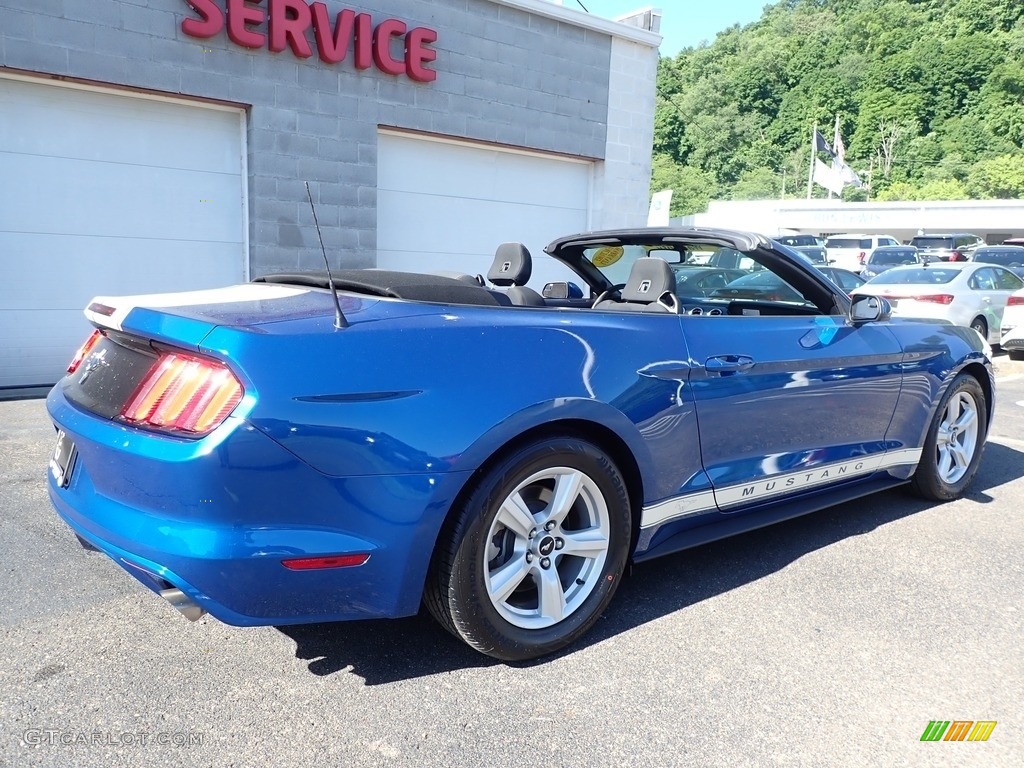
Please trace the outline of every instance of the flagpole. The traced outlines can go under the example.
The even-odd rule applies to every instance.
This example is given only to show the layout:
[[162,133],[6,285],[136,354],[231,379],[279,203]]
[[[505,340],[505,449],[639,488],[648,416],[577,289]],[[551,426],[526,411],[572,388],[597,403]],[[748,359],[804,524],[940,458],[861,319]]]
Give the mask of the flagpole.
[[817,132],[817,123],[815,121],[811,136],[810,151],[810,156],[807,191],[807,200],[811,200],[812,196],[813,178],[815,154],[815,136]]

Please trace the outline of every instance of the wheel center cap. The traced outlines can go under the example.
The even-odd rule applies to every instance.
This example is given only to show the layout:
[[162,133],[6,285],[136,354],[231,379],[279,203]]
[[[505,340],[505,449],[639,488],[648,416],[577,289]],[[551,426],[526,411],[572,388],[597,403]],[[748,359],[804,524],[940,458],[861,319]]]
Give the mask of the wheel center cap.
[[539,543],[537,547],[537,551],[541,556],[546,557],[550,555],[555,549],[555,541],[553,537],[549,536],[545,536]]

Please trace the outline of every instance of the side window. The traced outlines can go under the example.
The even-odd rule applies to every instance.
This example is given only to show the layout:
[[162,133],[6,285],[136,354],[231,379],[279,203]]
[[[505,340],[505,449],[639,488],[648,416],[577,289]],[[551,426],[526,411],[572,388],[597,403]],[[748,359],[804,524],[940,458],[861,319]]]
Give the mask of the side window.
[[979,270],[974,274],[969,282],[970,287],[975,290],[987,291],[995,289],[996,280],[992,269],[986,268]]
[[996,286],[998,290],[1004,290],[1015,291],[1024,288],[1024,281],[1008,270],[998,270]]
[[866,239],[861,239],[859,242],[859,248],[867,250],[872,248],[872,242],[870,238]]

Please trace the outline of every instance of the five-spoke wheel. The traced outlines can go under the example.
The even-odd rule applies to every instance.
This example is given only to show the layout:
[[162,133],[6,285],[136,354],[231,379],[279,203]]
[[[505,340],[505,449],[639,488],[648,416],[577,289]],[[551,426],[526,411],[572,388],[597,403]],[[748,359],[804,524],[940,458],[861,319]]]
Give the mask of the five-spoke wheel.
[[545,439],[526,445],[501,460],[486,473],[465,500],[435,554],[425,594],[426,605],[442,625],[485,654],[508,660],[528,659],[557,650],[579,637],[596,621],[616,589],[627,558],[632,524],[626,486],[617,466],[599,448],[584,440],[566,437]]
[[925,441],[921,460],[912,479],[913,490],[919,495],[932,500],[951,500],[961,495],[976,474],[980,460],[984,437],[987,432],[988,411],[984,392],[977,379],[968,374],[961,374],[950,385],[939,404]]

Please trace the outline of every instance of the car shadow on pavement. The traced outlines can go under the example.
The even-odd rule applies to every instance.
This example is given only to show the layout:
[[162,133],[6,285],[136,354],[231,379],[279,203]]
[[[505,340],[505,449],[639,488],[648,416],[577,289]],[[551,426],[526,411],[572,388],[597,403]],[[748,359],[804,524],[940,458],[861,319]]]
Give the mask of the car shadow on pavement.
[[[565,650],[542,659],[512,664],[516,668],[540,666],[642,625],[774,573],[809,553],[935,506],[916,498],[902,488],[865,497],[808,515],[637,565],[621,585],[609,608],[588,634]],[[447,633],[422,611],[418,616],[395,620],[376,620],[276,627],[296,642],[296,658],[308,661],[309,672],[322,677],[346,670],[363,678],[367,685],[378,685],[462,669],[487,667],[503,663],[477,653]],[[967,497],[982,504],[990,500],[988,490],[1019,478],[1024,453],[991,441],[986,447],[982,465]]]

